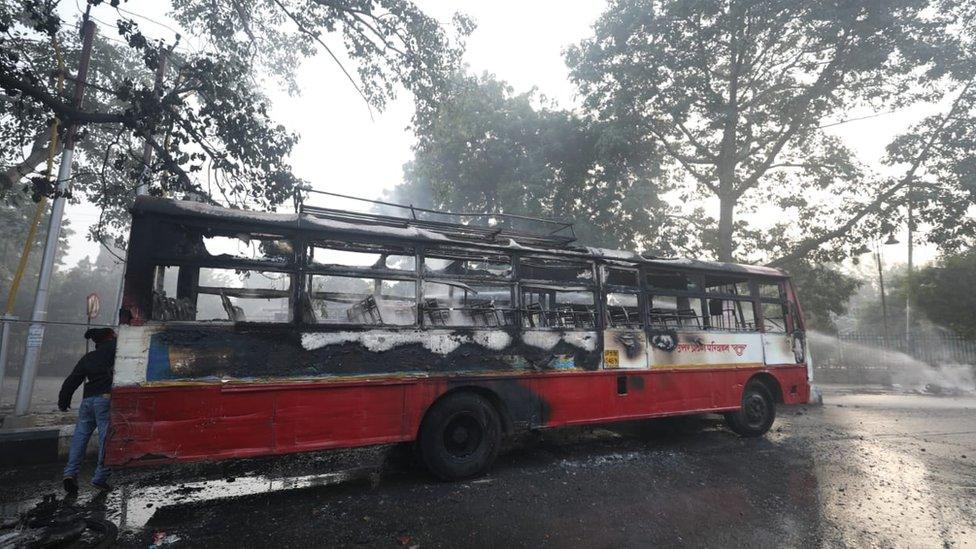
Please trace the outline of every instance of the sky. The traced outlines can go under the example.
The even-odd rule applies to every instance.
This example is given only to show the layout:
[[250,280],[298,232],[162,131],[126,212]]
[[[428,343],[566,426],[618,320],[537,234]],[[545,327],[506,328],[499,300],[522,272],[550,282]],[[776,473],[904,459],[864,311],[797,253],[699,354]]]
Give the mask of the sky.
[[[374,113],[372,120],[366,106],[332,60],[323,54],[304,63],[297,78],[302,94],[294,98],[280,90],[270,90],[274,117],[302,138],[290,157],[296,174],[318,189],[377,199],[402,180],[402,165],[411,159],[414,136],[407,128],[413,113],[413,99],[405,91],[382,112]],[[512,85],[517,93],[534,88],[567,109],[579,104],[562,55],[565,48],[591,35],[591,26],[604,9],[606,0],[536,0],[529,2],[522,0],[414,0],[427,13],[449,26],[452,15],[459,11],[474,19],[478,27],[468,39],[465,60],[473,73],[489,72]],[[835,126],[830,130],[852,148],[865,164],[877,167],[889,138],[928,112],[924,107]],[[74,265],[80,258],[97,254],[99,245],[86,241],[87,227],[98,219],[97,209],[85,203],[68,206],[66,215],[74,230],[70,251],[64,259],[65,266]],[[126,4],[129,10],[152,14],[154,19],[166,22],[164,3],[147,0],[131,0]],[[889,262],[905,262],[906,250],[901,246],[887,248],[885,254]],[[921,245],[915,249],[919,263],[934,258],[935,250]],[[115,30],[103,27],[99,30],[115,38]],[[156,26],[160,36],[167,36],[167,29]],[[150,33],[153,25],[145,21],[143,28]]]

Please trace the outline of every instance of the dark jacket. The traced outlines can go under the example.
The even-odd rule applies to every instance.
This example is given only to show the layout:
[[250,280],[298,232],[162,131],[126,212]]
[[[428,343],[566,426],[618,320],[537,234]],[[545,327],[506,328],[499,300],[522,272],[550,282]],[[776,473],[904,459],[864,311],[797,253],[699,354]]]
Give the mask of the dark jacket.
[[72,395],[81,384],[85,383],[83,394],[83,398],[109,393],[111,389],[116,347],[116,341],[113,339],[96,345],[96,349],[85,354],[79,361],[72,372],[65,380],[59,394],[58,405],[61,410],[69,407]]

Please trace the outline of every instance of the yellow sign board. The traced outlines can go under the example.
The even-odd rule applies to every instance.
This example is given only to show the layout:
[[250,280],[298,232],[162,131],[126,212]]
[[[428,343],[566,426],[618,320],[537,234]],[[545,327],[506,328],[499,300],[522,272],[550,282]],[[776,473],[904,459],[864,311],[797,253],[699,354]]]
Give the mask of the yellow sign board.
[[604,350],[604,367],[608,369],[614,369],[619,368],[619,350]]

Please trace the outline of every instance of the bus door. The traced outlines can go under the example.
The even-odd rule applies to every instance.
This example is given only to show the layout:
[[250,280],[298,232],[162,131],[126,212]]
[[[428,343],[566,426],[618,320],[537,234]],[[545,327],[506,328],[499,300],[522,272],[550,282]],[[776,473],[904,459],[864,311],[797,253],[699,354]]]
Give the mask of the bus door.
[[649,389],[648,352],[648,343],[643,324],[643,298],[639,292],[639,274],[637,269],[608,266],[602,270],[605,291],[604,296],[603,369],[618,371],[610,383],[610,407],[617,418],[650,413],[654,409],[654,400]]
[[804,340],[795,317],[794,308],[790,306],[784,281],[759,282],[759,291],[761,311],[763,326],[763,342],[764,360],[766,365],[790,365],[802,363],[804,359]]

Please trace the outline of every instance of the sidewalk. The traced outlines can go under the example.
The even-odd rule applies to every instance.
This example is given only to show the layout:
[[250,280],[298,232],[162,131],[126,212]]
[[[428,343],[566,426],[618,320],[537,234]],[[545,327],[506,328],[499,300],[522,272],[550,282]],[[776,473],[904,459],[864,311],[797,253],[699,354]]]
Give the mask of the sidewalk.
[[[57,408],[57,395],[62,380],[59,378],[39,376],[35,382],[34,397],[31,404],[31,413],[19,417],[13,415],[14,402],[19,378],[8,378],[4,380],[0,410],[0,467],[58,462],[66,459],[74,429],[77,409],[81,399],[81,390],[76,391],[69,412],[60,412]],[[88,456],[97,455],[98,444],[97,435],[92,437],[88,450]]]

